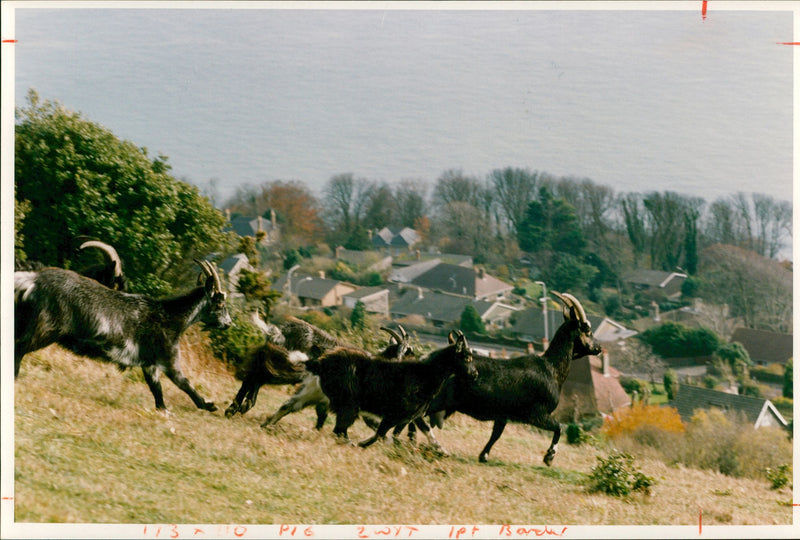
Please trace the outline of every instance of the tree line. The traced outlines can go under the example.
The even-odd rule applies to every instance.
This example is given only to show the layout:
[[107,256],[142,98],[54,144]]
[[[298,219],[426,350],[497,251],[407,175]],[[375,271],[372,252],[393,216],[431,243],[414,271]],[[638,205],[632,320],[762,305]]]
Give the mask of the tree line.
[[792,204],[759,193],[736,193],[710,201],[673,192],[618,193],[587,178],[561,177],[526,168],[498,168],[481,177],[450,168],[434,180],[407,179],[391,182],[373,180],[346,173],[333,175],[318,196],[301,180],[271,180],[256,186],[240,186],[231,199],[214,205],[214,181],[201,190],[187,180],[172,177],[167,156],[150,157],[146,149],[118,139],[112,132],[53,101],[42,101],[32,89],[27,107],[17,108],[15,148],[16,256],[68,267],[75,258],[70,240],[80,235],[95,236],[115,246],[141,291],[168,291],[184,277],[193,257],[236,251],[238,241],[225,231],[224,208],[234,214],[269,217],[273,210],[280,225],[284,252],[312,253],[320,244],[367,250],[371,234],[385,227],[416,229],[422,239],[421,247],[469,256],[511,282],[523,277],[545,280],[554,290],[586,291],[609,309],[616,295],[602,292],[621,288],[622,275],[634,268],[682,271],[696,278],[697,293],[711,294],[754,327],[782,328],[791,320],[791,273],[776,261],[792,234]]

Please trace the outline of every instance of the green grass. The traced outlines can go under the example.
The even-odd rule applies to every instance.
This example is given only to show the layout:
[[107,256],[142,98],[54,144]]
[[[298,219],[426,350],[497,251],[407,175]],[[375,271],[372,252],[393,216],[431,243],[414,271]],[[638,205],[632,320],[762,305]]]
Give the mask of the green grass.
[[[522,425],[509,425],[485,465],[476,458],[489,436],[492,426],[456,414],[437,437],[452,455],[440,457],[421,445],[378,443],[365,450],[337,442],[331,433],[331,419],[322,431],[313,430],[314,409],[290,415],[266,431],[258,425],[292,393],[290,387],[263,388],[256,407],[245,415],[226,420],[222,412],[240,385],[224,368],[204,353],[202,336],[194,332],[183,352],[184,373],[220,407],[215,413],[196,410],[188,398],[164,378],[163,385],[170,416],[155,412],[151,394],[136,372],[121,373],[113,367],[70,355],[54,347],[27,356],[15,385],[15,420],[14,509],[16,522],[50,523],[363,524],[538,523],[584,525],[697,525],[698,507],[703,508],[703,525],[790,524],[792,519],[791,494],[788,488],[775,492],[765,480],[736,479],[710,472],[670,466],[645,456],[636,462],[638,469],[659,481],[650,497],[640,496],[625,500],[588,492],[583,485],[598,455],[607,451],[590,446],[571,447],[563,440],[551,469],[541,463],[551,437]],[[369,429],[359,421],[350,429],[354,440],[368,437]]]

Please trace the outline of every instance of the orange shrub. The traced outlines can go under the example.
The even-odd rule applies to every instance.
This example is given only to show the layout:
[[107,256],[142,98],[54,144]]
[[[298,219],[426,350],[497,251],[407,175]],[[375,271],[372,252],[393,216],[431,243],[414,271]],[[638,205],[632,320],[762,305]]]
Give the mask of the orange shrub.
[[685,428],[676,409],[672,407],[667,407],[655,405],[645,405],[637,403],[632,406],[615,411],[612,416],[606,418],[601,431],[611,439],[627,435],[632,435],[641,430],[659,430],[670,433],[683,433]]

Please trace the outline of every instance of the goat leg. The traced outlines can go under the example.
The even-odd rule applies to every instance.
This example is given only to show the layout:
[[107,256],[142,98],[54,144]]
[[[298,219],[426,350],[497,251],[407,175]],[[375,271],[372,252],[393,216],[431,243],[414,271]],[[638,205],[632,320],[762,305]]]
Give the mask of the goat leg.
[[358,443],[358,446],[365,448],[371,445],[379,439],[385,438],[388,432],[393,426],[397,425],[396,421],[388,420],[384,417],[378,427],[373,436],[369,438]]
[[479,455],[479,461],[483,463],[487,462],[489,453],[492,447],[502,434],[506,426],[507,421],[504,419],[499,419],[494,422],[492,433],[489,440]]
[[316,430],[321,430],[324,425],[328,415],[328,404],[327,400],[319,402],[315,405],[315,409],[317,417],[317,421],[315,427]]
[[536,426],[551,431],[554,433],[551,444],[546,453],[544,459],[544,463],[548,466],[550,466],[557,451],[558,442],[560,438],[561,428],[560,424],[555,419],[548,415],[548,416],[542,424]]
[[160,378],[160,372],[157,366],[153,365],[149,366],[143,366],[142,369],[145,380],[155,400],[156,409],[165,410],[166,408],[163,397],[163,393],[159,378]]
[[409,437],[411,437],[412,428],[414,428],[414,432],[418,427],[427,438],[430,445],[439,453],[445,456],[450,456],[446,449],[444,449],[435,437],[430,427],[422,417],[418,417],[409,426]]
[[199,409],[203,409],[212,412],[217,410],[217,408],[213,402],[207,401],[198,394],[177,366],[177,362],[173,362],[165,367],[165,373],[171,381],[188,395]]

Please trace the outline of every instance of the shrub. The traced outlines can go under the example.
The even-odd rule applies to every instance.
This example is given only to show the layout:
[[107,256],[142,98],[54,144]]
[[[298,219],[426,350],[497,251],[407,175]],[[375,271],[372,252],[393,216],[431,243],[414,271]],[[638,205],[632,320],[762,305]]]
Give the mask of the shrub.
[[364,304],[360,301],[358,301],[355,306],[351,313],[350,318],[351,325],[355,329],[362,330],[367,327],[367,313]]
[[248,351],[264,342],[264,333],[252,323],[249,315],[237,308],[229,306],[234,325],[225,330],[217,329],[210,329],[209,334],[212,351],[219,358],[233,368],[239,367],[247,355]]
[[567,427],[566,433],[567,437],[567,442],[572,445],[579,445],[585,442],[588,437],[581,426],[581,425],[574,423],[570,423]]
[[612,439],[625,435],[634,435],[638,431],[645,428],[649,430],[654,429],[669,433],[684,433],[685,428],[676,409],[672,407],[666,407],[655,405],[645,405],[641,403],[637,403],[629,407],[617,410],[605,420],[602,431],[606,436]]
[[654,478],[645,475],[636,469],[634,465],[634,458],[630,454],[621,452],[614,452],[606,458],[597,455],[598,464],[592,467],[592,472],[589,478],[590,484],[588,489],[592,492],[601,492],[616,496],[628,496],[633,492],[640,491],[646,494],[650,494],[650,488],[656,483]]
[[768,481],[771,483],[771,488],[775,490],[781,489],[783,487],[788,484],[792,469],[790,464],[782,464],[775,468],[768,467],[764,470]]
[[711,354],[719,347],[720,339],[714,332],[705,328],[690,328],[682,324],[671,321],[649,329],[638,335],[639,339],[651,346],[656,354],[665,358],[706,356]]
[[632,377],[624,377],[624,376],[619,379],[621,385],[625,391],[627,393],[631,395],[636,391],[640,396],[643,395],[645,389],[648,385],[645,381]]
[[678,384],[677,375],[675,371],[669,368],[663,375],[663,383],[667,396],[670,401],[674,399],[678,388]]
[[786,365],[784,373],[783,385],[782,392],[783,397],[789,398],[793,397],[793,360],[794,359],[790,358]]

